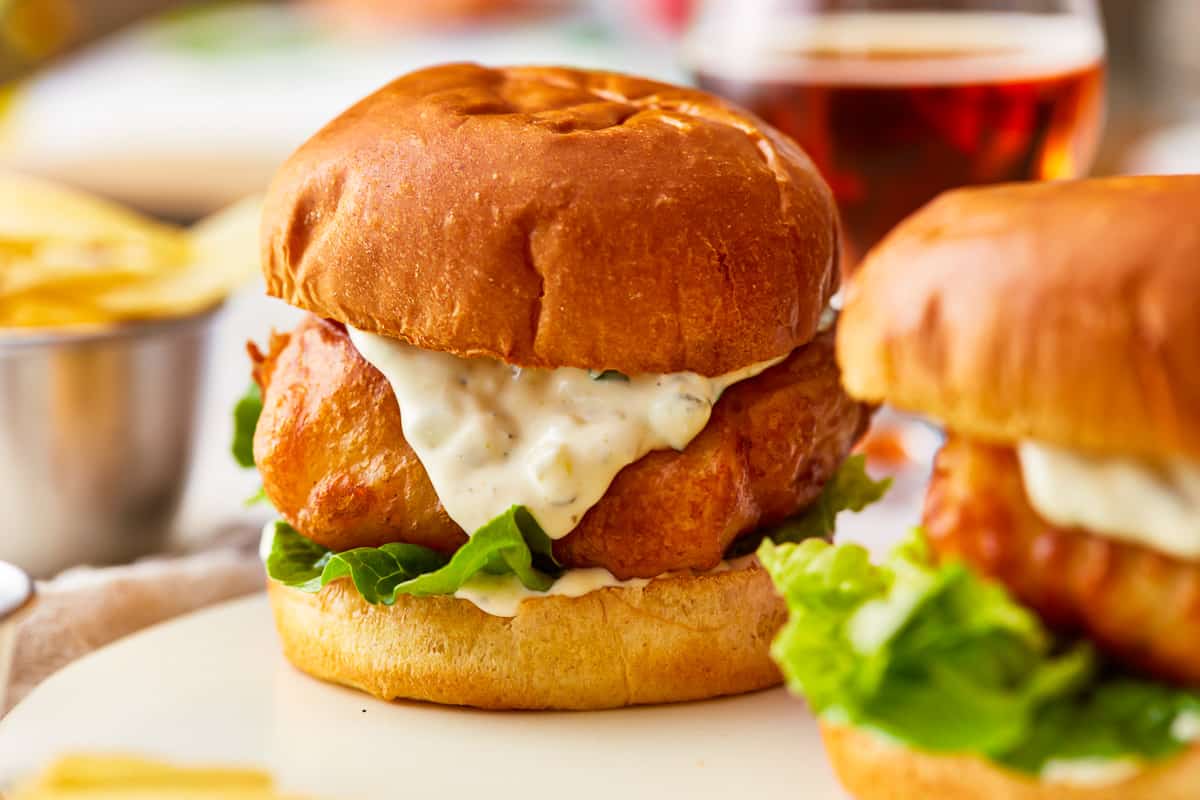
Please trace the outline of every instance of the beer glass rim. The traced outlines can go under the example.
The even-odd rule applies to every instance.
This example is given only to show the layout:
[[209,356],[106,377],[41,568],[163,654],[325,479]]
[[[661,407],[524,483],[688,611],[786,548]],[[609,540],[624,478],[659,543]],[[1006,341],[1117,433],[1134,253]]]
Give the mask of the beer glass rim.
[[691,20],[693,25],[708,12],[719,10],[737,10],[740,16],[771,14],[809,15],[822,14],[870,13],[972,13],[1066,15],[1101,22],[1099,0],[761,0],[748,4],[741,0],[700,0]]
[[[782,80],[791,72],[802,74],[816,64],[803,45],[817,43],[821,51],[838,52],[838,59],[825,59],[820,66],[831,68],[841,60],[843,66],[854,58],[869,59],[883,38],[881,31],[897,26],[891,43],[911,52],[912,57],[893,60],[907,68],[887,78],[884,83],[973,83],[1009,72],[1005,77],[1031,77],[1092,68],[1106,62],[1107,46],[1097,0],[1030,0],[1013,4],[996,0],[915,0],[907,3],[894,0],[781,0],[747,3],[736,0],[704,0],[696,10],[676,52],[683,69],[748,80]],[[944,70],[939,59],[928,59],[928,52],[939,52],[948,39],[966,56],[978,75]],[[913,78],[913,67],[923,61],[932,68]],[[933,67],[939,68],[935,79],[928,79]]]

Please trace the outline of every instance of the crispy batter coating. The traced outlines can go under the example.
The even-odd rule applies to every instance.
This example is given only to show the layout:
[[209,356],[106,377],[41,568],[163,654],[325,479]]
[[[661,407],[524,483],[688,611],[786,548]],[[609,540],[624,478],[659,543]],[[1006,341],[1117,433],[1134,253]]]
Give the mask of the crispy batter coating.
[[940,558],[958,557],[1006,585],[1020,600],[1039,612],[1048,623],[1062,629],[1083,631],[1115,658],[1164,679],[1200,686],[1200,565],[1079,529],[1061,529],[1042,519],[1027,501],[1015,450],[952,436],[937,457],[924,512],[925,532]]
[[417,456],[404,439],[395,398],[386,379],[357,354],[343,327],[309,316],[289,335],[273,334],[267,354],[255,365],[254,376],[263,390],[263,410],[255,432],[254,453],[268,499],[289,523],[312,539],[335,551],[402,541],[451,552],[467,540],[463,533],[447,516]]
[[833,353],[833,335],[829,334],[793,352],[785,362],[726,391],[715,406],[707,427],[681,452],[656,450],[619,472],[605,496],[585,516],[579,527],[556,545],[555,552],[563,562],[573,566],[603,566],[619,576],[648,577],[678,568],[709,569],[718,564],[731,543],[740,535],[786,518],[813,501],[865,429],[870,413],[842,392]]
[[[728,390],[716,405],[708,425],[683,452],[656,451],[621,470],[605,495],[570,534],[555,543],[555,555],[569,567],[603,566],[621,578],[655,576],[672,570],[713,568],[736,537],[787,517],[814,500],[867,424],[870,410],[846,397],[839,384],[831,334],[825,334],[775,367]],[[285,519],[308,537],[335,551],[402,540],[450,552],[467,540],[462,530],[448,517],[416,455],[405,440],[394,396],[385,378],[360,357],[341,326],[309,316],[289,335],[274,335],[267,355],[256,354],[255,376],[263,388],[264,407],[255,436],[255,455],[267,496]]]

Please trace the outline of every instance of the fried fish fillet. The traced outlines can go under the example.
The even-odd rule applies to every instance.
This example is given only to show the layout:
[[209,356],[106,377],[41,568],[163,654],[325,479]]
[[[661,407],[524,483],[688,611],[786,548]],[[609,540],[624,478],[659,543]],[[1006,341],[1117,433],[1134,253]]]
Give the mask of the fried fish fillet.
[[[735,538],[785,518],[813,501],[866,427],[870,409],[848,398],[840,388],[831,332],[792,353],[783,363],[727,390],[715,406],[708,426],[682,451],[655,451],[622,469],[605,494],[570,534],[555,543],[555,556],[568,567],[604,567],[620,578],[651,577],[673,570],[714,568]],[[404,437],[398,408],[388,381],[359,355],[341,326],[309,316],[290,335],[274,335],[266,355],[251,347],[265,405],[255,434],[254,451],[266,494],[280,514],[305,536],[333,550],[403,541],[451,552],[467,540],[463,530],[447,516],[422,465]]]
[[924,512],[925,533],[940,558],[960,558],[1007,586],[1014,595],[1059,629],[1083,631],[1113,657],[1163,679],[1200,686],[1200,563],[1186,561],[1148,548],[1077,529],[1062,529],[1041,518],[1028,502],[1015,450],[1011,447],[987,445],[952,435],[937,457]]

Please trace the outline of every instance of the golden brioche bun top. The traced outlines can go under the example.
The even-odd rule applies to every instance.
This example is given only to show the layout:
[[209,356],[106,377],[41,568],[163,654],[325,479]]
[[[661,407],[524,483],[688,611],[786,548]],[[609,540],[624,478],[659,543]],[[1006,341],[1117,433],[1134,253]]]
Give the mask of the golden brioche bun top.
[[335,119],[290,157],[270,186],[263,221],[263,264],[269,293],[317,314],[426,348],[467,356],[484,355],[527,366],[575,366],[635,373],[689,370],[712,376],[786,353],[811,339],[836,280],[836,215],[829,191],[800,147],[762,121],[707,93],[612,73],[536,67],[497,68],[455,63],[410,73],[380,89]]
[[862,400],[882,401],[939,419],[949,428],[971,436],[1005,442],[1034,439],[1078,449],[1151,458],[1185,457],[1200,460],[1200,176],[1123,178],[957,190],[943,195],[899,225],[867,258],[850,283],[839,328],[838,357],[848,391]]

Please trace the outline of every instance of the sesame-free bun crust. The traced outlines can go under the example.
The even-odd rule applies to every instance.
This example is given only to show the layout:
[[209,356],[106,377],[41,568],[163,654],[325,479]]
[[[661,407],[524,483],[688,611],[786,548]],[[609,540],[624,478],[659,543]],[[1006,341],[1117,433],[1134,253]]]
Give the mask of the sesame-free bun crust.
[[571,366],[637,373],[688,370],[711,376],[784,354],[811,339],[836,278],[836,214],[829,190],[799,146],[757,118],[709,94],[619,74],[535,67],[497,69],[455,63],[410,73],[380,89],[329,123],[285,162],[269,189],[261,232],[267,292],[321,316],[430,349],[466,356],[486,355],[524,366]]
[[1101,786],[1082,786],[1036,780],[988,763],[981,758],[923,753],[884,740],[869,732],[821,722],[821,732],[828,755],[840,780],[849,793],[858,800],[1083,800],[1195,800],[1200,784],[1200,748],[1194,747],[1182,755],[1153,766],[1125,780]]
[[312,595],[269,580],[268,591],[285,655],[296,667],[318,678],[354,687],[384,699],[412,699],[493,709],[594,709],[701,699],[762,689],[780,683],[780,675],[768,656],[769,644],[787,616],[765,570],[756,566],[723,572],[659,578],[642,587],[609,587],[575,598],[555,596],[524,601],[515,619],[488,615],[468,601],[445,596],[422,597],[400,596],[394,606],[370,605],[343,579]]
[[937,418],[951,429],[978,438],[1007,442],[1030,438],[1079,449],[1152,458],[1179,456],[1200,460],[1200,202],[1200,176],[1126,178],[957,190],[943,195],[904,222],[871,253],[851,281],[839,329],[838,358],[848,391],[862,400],[881,401]]

